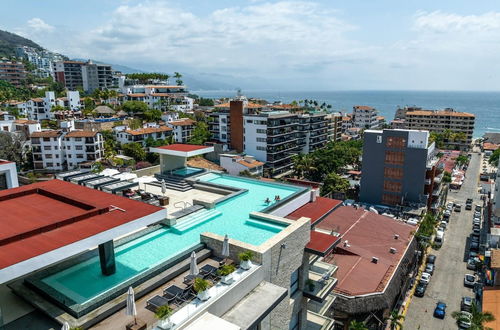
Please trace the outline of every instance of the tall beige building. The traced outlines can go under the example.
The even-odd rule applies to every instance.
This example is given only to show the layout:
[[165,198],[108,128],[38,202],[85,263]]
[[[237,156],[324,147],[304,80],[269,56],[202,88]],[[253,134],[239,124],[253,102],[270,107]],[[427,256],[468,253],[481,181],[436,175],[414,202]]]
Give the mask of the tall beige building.
[[457,145],[461,149],[465,149],[469,147],[472,141],[475,119],[475,115],[469,113],[456,111],[450,108],[442,110],[418,110],[406,112],[406,128],[414,130],[426,130],[439,133],[449,130],[454,133],[465,132],[466,139],[462,141],[450,141],[446,144]]

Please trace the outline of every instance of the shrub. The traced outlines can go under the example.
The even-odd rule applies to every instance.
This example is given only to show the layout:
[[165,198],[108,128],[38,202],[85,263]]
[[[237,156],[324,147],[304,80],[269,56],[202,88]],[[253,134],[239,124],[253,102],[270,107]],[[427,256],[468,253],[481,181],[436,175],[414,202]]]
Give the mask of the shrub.
[[156,310],[155,315],[156,317],[161,320],[166,318],[170,316],[173,312],[172,308],[167,305],[165,305],[160,307]]
[[248,261],[252,259],[254,255],[252,251],[245,251],[247,252],[242,252],[238,254],[239,259],[242,261]]
[[235,266],[233,265],[223,265],[218,271],[217,269],[217,274],[220,276],[226,276],[230,274],[236,270]]
[[202,292],[210,288],[210,282],[201,278],[197,277],[194,282],[194,286],[193,284],[194,289],[197,293]]

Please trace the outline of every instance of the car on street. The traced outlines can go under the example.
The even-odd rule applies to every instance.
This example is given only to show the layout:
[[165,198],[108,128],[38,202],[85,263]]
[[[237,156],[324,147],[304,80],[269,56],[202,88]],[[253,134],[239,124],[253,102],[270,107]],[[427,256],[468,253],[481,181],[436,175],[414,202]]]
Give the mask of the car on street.
[[465,274],[464,279],[464,286],[469,287],[474,287],[475,283],[476,283],[476,279],[474,275],[470,274]]
[[473,251],[478,252],[479,250],[479,244],[480,243],[476,242],[471,241],[470,246],[470,250]]
[[471,236],[471,242],[475,242],[479,243],[479,237],[475,236]]
[[469,251],[469,258],[476,258],[478,257],[478,253],[473,251]]
[[480,229],[476,228],[474,230],[473,228],[473,233],[471,233],[475,236],[478,236],[479,238],[480,234]]
[[458,319],[458,325],[460,329],[468,329],[471,327],[472,323],[472,315],[471,313],[466,311],[462,311],[460,316]]
[[470,270],[476,270],[477,267],[476,260],[475,258],[470,258],[467,260],[467,264],[466,268]]
[[415,291],[414,295],[417,297],[423,297],[425,293],[427,286],[427,285],[423,283],[419,283],[416,288]]
[[431,254],[427,256],[426,261],[429,264],[435,264],[436,258],[436,256]]
[[423,272],[420,279],[419,283],[428,284],[430,282],[431,276],[429,273]]
[[472,198],[468,198],[466,201],[466,204],[472,204],[473,200]]
[[463,311],[470,312],[472,307],[472,303],[474,302],[474,298],[465,296],[466,297],[462,297],[461,302],[461,311]]
[[445,221],[441,221],[440,223],[440,227],[443,227],[445,230],[447,227],[447,222]]
[[481,210],[481,206],[477,204],[475,206],[475,211],[480,212]]
[[477,211],[475,212],[474,213],[474,217],[476,218],[480,218],[481,217],[481,213]]
[[446,303],[442,302],[438,302],[436,305],[433,315],[437,318],[444,319],[446,314]]
[[454,210],[456,212],[461,212],[461,204],[456,204]]
[[481,224],[481,220],[477,218],[474,218],[473,221],[473,225],[480,225]]
[[454,204],[453,202],[448,202],[447,204],[447,208],[446,206],[447,210],[449,210],[451,212],[453,210]]
[[468,210],[472,210],[472,205],[470,204],[466,204],[465,209]]
[[444,210],[443,217],[445,218],[449,218],[451,214],[451,211],[450,210],[446,210],[445,212]]
[[433,265],[435,264],[427,264],[424,271],[425,272],[430,274],[433,275],[435,266]]

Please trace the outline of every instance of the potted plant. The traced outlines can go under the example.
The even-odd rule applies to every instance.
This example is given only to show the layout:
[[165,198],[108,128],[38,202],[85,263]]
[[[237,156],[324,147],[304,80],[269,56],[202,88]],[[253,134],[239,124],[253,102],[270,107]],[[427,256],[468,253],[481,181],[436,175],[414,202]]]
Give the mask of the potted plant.
[[314,291],[315,287],[315,283],[311,279],[307,279],[305,284],[306,284],[308,291],[310,292]]
[[234,280],[233,281],[233,276],[232,274],[236,269],[234,265],[223,265],[219,270],[218,268],[217,273],[220,277],[221,275],[221,282],[225,284],[231,284]]
[[245,270],[251,269],[252,265],[251,259],[252,259],[254,254],[253,253],[252,251],[247,251],[243,252],[240,252],[238,256],[241,262],[240,263],[240,267]]
[[162,329],[169,329],[173,328],[174,324],[171,322],[169,317],[171,316],[173,312],[172,308],[167,305],[165,305],[160,307],[156,310],[155,315],[159,320],[158,327]]
[[197,297],[202,301],[208,300],[210,297],[208,290],[210,287],[210,282],[202,278],[196,278],[193,285],[194,289],[197,293]]

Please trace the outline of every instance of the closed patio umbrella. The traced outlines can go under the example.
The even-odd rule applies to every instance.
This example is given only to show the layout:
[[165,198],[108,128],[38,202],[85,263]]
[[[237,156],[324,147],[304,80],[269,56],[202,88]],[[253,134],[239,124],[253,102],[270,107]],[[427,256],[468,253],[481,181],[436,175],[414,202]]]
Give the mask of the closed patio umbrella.
[[68,322],[64,322],[62,328],[60,329],[65,330],[70,330],[70,326],[69,326]]
[[125,314],[130,316],[134,316],[134,324],[138,324],[137,323],[136,317],[137,313],[135,301],[135,295],[134,291],[132,287],[129,287],[126,300],[126,307]]
[[195,252],[193,251],[191,255],[190,266],[190,271],[189,275],[196,276],[199,274],[199,270],[197,264],[197,257]]
[[162,194],[165,194],[166,190],[166,184],[164,179],[162,179],[161,184],[161,190]]
[[224,239],[222,247],[222,253],[221,253],[224,258],[228,258],[230,254],[229,249],[228,235],[226,234],[224,238]]

